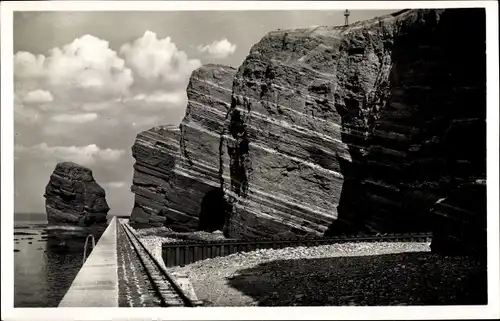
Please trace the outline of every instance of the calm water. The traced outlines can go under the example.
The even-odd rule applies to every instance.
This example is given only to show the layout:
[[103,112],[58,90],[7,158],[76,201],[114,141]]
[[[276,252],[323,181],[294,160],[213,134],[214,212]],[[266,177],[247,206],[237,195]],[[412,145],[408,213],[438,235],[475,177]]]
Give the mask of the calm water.
[[59,303],[75,278],[82,265],[84,246],[87,235],[93,234],[97,242],[106,227],[89,228],[49,225],[47,224],[45,215],[33,214],[29,215],[23,214],[16,214],[14,228],[14,307],[57,307]]

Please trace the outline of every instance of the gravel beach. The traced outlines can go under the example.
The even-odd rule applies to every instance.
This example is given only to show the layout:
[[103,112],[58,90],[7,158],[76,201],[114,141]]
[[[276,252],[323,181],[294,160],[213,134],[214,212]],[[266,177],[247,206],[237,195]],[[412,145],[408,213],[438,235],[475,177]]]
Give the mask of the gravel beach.
[[[349,243],[319,246],[261,250],[199,261],[183,267],[168,268],[168,272],[187,274],[199,299],[205,301],[206,306],[333,306],[356,305],[439,305],[462,304],[486,304],[487,291],[486,266],[470,257],[444,257],[430,253],[429,243],[390,243]],[[161,262],[161,243],[174,241],[170,239],[149,235],[141,237],[144,243]]]

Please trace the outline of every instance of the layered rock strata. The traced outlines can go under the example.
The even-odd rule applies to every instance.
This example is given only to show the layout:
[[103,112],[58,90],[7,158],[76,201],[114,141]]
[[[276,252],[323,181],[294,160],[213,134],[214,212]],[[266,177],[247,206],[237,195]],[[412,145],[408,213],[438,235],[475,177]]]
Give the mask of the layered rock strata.
[[[485,85],[485,11],[481,9],[449,9],[445,10],[405,10],[386,16],[341,27],[319,27],[271,32],[252,48],[239,70],[221,66],[205,66],[193,73],[188,90],[189,105],[180,129],[154,129],[139,134],[133,149],[136,160],[133,190],[137,197],[131,220],[146,225],[167,225],[182,230],[225,228],[226,235],[235,238],[283,237],[349,233],[434,231],[436,235],[446,235],[445,224],[435,223],[437,210],[432,210],[439,199],[450,197],[449,203],[456,199],[450,194],[461,186],[486,178]],[[457,214],[452,211],[439,211],[451,218]],[[476,218],[486,216],[479,210]]]
[[[226,188],[233,199],[229,227],[231,236],[258,237],[280,233],[300,235],[309,234],[334,234],[354,232],[406,232],[431,230],[430,210],[438,199],[469,178],[485,175],[485,12],[481,9],[451,9],[447,10],[406,10],[387,16],[353,24],[347,27],[321,27],[271,32],[255,45],[235,76],[228,129],[231,181]],[[449,131],[464,122],[470,129],[458,132],[471,137],[472,144],[447,139]],[[463,38],[468,39],[468,44],[464,46]]]
[[72,162],[63,162],[56,165],[45,190],[47,220],[49,224],[63,223],[82,226],[87,226],[95,224],[105,224],[107,220],[106,216],[109,210],[109,207],[106,201],[104,189],[95,181],[91,170],[87,168]]
[[132,149],[135,160],[132,190],[135,194],[135,204],[131,216],[132,224],[138,227],[166,225],[177,231],[208,230],[221,230],[225,224],[225,202],[221,185],[222,175],[220,167],[221,161],[221,136],[223,132],[230,100],[232,82],[235,71],[232,67],[217,65],[205,65],[193,72],[187,89],[188,103],[185,116],[180,127],[170,126],[153,128],[139,134]]

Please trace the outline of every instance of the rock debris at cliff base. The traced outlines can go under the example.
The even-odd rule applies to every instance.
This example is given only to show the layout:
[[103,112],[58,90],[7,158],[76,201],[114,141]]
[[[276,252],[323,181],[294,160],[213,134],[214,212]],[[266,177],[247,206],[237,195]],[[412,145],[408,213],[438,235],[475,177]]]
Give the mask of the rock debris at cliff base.
[[204,260],[182,267],[168,268],[170,272],[187,273],[199,299],[205,301],[208,306],[322,306],[377,305],[462,305],[487,304],[487,286],[485,265],[469,257],[442,257],[429,252],[429,244],[421,243],[354,243],[330,245],[306,248],[291,248],[275,250],[263,250]]

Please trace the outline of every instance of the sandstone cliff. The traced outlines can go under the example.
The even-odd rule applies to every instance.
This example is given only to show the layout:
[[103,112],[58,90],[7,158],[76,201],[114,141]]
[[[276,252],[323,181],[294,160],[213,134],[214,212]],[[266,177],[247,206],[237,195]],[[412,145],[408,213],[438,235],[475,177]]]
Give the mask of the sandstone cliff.
[[[439,197],[448,195],[450,189],[472,178],[485,177],[485,14],[483,9],[453,9],[448,10],[410,10],[344,27],[321,27],[272,32],[255,45],[235,76],[230,114],[232,139],[229,147],[231,159],[231,195],[234,199],[229,230],[233,236],[262,236],[285,231],[299,235],[311,232],[321,235],[333,221],[328,233],[430,231],[430,210]],[[456,138],[451,139],[449,131],[457,131]],[[473,143],[464,146],[466,135]]]
[[230,100],[232,82],[235,71],[232,67],[217,65],[206,65],[193,72],[187,89],[188,103],[185,116],[179,128],[171,126],[153,128],[139,134],[133,147],[133,155],[136,160],[132,189],[135,194],[135,203],[131,217],[132,223],[138,226],[156,226],[167,225],[176,231],[205,230],[222,230],[225,223],[225,216],[216,214],[225,212],[225,203],[221,186],[222,175],[220,171],[221,155],[221,140]]
[[485,257],[487,252],[486,207],[486,181],[481,179],[475,181],[465,183],[449,193],[448,197],[438,200],[432,211],[432,230],[435,231],[431,245],[432,251],[450,255],[459,254],[477,255]]
[[71,162],[62,162],[57,165],[51,176],[44,195],[46,199],[46,207],[47,219],[49,224],[60,223],[65,223],[83,226],[88,226],[97,223],[106,223],[106,216],[109,208],[105,198],[105,191],[94,179],[91,170],[87,168]]
[[[342,27],[319,27],[271,32],[254,46],[238,71],[218,66],[226,72],[219,79],[211,74],[213,67],[203,67],[194,73],[188,88],[189,106],[181,128],[160,133],[155,129],[140,134],[134,146],[136,160],[133,190],[136,194],[136,205],[132,217],[137,222],[165,224],[190,229],[201,228],[197,217],[217,217],[229,236],[243,238],[279,236],[298,236],[366,232],[428,231],[441,225],[432,223],[436,216],[431,210],[439,199],[447,197],[460,186],[485,177],[486,134],[485,129],[485,13],[483,9],[448,9],[444,10],[404,10],[394,14]],[[447,234],[442,228],[435,233]]]

